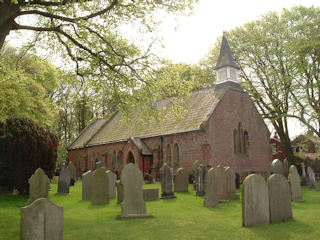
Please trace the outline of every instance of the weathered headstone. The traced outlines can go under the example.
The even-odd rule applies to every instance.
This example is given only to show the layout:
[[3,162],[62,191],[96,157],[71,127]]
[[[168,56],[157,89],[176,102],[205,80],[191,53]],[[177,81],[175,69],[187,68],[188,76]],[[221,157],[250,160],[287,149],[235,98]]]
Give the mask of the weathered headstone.
[[189,175],[187,170],[183,168],[179,168],[176,173],[174,181],[174,191],[177,192],[188,192]]
[[70,177],[70,186],[74,186],[74,185],[76,181],[76,169],[73,163],[73,162],[70,161],[67,167],[67,170],[68,168],[71,174]]
[[115,173],[114,173],[109,170],[107,172],[106,170],[107,177],[108,175],[109,187],[109,198],[115,198],[116,196],[116,183],[117,177]]
[[196,189],[198,178],[198,174],[197,176],[198,172],[198,168],[200,164],[200,163],[197,159],[193,164],[193,178],[194,176],[193,185],[195,191]]
[[237,173],[235,173],[235,177],[236,175],[235,179],[236,189],[240,189],[240,175]]
[[236,187],[236,182],[235,180],[236,176],[232,168],[231,167],[227,167],[225,170],[226,177],[227,181],[227,191],[228,199],[237,199],[239,198],[239,194],[237,194]]
[[228,193],[227,176],[227,175],[225,170],[226,169],[219,165],[217,167],[217,172],[219,180],[218,197],[219,201],[222,202],[228,201],[229,198]]
[[248,226],[260,224],[270,224],[269,205],[269,200],[268,189],[267,184],[265,180],[261,175],[255,174],[251,174],[244,179],[242,186],[242,226]]
[[308,185],[309,183],[309,182],[308,178],[306,174],[305,167],[304,163],[302,161],[301,165],[302,175],[301,185],[304,186]]
[[46,174],[44,172],[41,168],[38,168],[33,175],[29,178],[28,182],[30,186],[29,196],[30,198],[30,203],[31,203],[37,199],[40,198],[49,198],[48,191],[49,191],[50,181]]
[[290,168],[288,178],[288,180],[290,184],[291,196],[291,200],[295,202],[298,202],[303,201],[301,189],[301,180],[296,167],[293,165],[291,165]]
[[275,174],[280,174],[284,176],[285,176],[285,170],[282,162],[278,159],[274,159],[271,164],[271,170],[270,168],[271,174],[277,173]]
[[279,174],[272,174],[268,179],[269,202],[270,214],[270,222],[280,222],[292,218],[292,213],[291,196],[289,184],[287,180],[283,175]]
[[90,170],[88,171],[82,175],[82,200],[91,200],[91,196],[92,182],[92,173]]
[[21,208],[21,224],[20,239],[23,240],[63,240],[64,219],[63,208],[56,205],[46,198],[39,198],[29,205],[25,207]]
[[150,188],[148,189],[143,189],[143,200],[145,201],[149,201],[158,200],[159,198],[159,189],[157,188]]
[[69,190],[70,184],[71,173],[69,169],[65,168],[60,171],[58,185],[58,194],[69,194]]
[[101,161],[99,161],[95,163],[95,169],[102,168],[100,167],[105,167],[105,163]]
[[123,200],[123,186],[120,182],[120,180],[118,180],[116,181],[117,197],[117,203],[121,203]]
[[309,188],[312,190],[319,190],[319,189],[316,182],[315,178],[315,174],[312,168],[310,166],[307,168],[308,174]]
[[164,163],[162,167],[160,169],[161,188],[162,192],[161,197],[161,199],[174,198],[176,197],[174,193],[173,186],[173,171],[171,167],[165,163]]
[[288,160],[286,159],[284,159],[283,162],[284,169],[285,177],[288,177],[289,171],[290,169],[290,165]]
[[143,177],[141,172],[137,166],[133,163],[129,163],[123,168],[120,180],[123,185],[123,190],[124,198],[121,204],[121,208],[122,212],[118,219],[140,218],[153,217],[152,215],[147,213],[146,209],[146,205],[143,199],[143,192],[142,188],[143,184]]
[[218,205],[219,201],[218,195],[219,183],[220,185],[219,179],[218,172],[217,168],[213,169],[212,167],[208,172],[207,177],[206,194],[204,202],[204,206],[207,207],[213,207]]
[[104,169],[102,168],[98,168],[100,169],[96,169],[92,174],[92,183],[91,198],[92,204],[108,204],[109,202],[109,184],[108,177]]
[[205,195],[206,181],[205,183],[207,172],[207,167],[202,164],[200,164],[197,170],[197,178],[198,178],[196,182],[196,195],[199,196],[203,196]]

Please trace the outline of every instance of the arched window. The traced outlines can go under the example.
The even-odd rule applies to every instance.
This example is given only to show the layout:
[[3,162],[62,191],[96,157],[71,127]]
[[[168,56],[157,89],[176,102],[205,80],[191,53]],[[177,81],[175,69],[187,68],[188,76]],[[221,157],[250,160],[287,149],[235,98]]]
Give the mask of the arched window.
[[123,161],[122,150],[119,150],[117,157],[118,155],[118,167],[121,168],[123,167]]
[[175,166],[179,166],[180,165],[179,150],[178,144],[175,144],[174,147],[174,153],[173,151],[174,156],[173,161],[174,159],[174,164]]
[[171,148],[169,144],[168,143],[166,150],[166,160],[167,164],[171,166],[172,164],[171,152]]
[[239,149],[238,153],[243,153],[243,130],[242,125],[239,121],[238,128],[238,133],[239,143],[238,147]]
[[237,147],[238,133],[236,129],[234,129],[233,134],[234,149],[234,152],[236,155],[237,151]]
[[133,153],[130,151],[127,158],[127,163],[134,163],[135,165],[135,159]]
[[112,157],[112,169],[118,168],[117,167],[117,158],[116,153],[114,150]]
[[244,154],[248,155],[249,153],[249,136],[247,131],[245,129],[244,134]]

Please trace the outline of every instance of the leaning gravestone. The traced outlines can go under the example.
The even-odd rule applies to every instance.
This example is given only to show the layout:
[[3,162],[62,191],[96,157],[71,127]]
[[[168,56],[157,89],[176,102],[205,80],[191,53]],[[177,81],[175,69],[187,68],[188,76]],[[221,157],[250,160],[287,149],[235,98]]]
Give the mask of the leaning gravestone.
[[121,203],[123,200],[123,186],[120,182],[120,180],[118,180],[116,181],[117,197],[117,203]]
[[165,163],[164,164],[160,169],[161,187],[162,193],[161,195],[161,199],[176,198],[173,188],[173,171],[171,167]]
[[227,193],[228,199],[237,199],[239,198],[239,194],[237,194],[236,187],[236,182],[235,180],[236,176],[234,172],[231,167],[227,167],[225,170],[225,172],[227,180]]
[[218,170],[216,167],[215,169],[211,168],[208,172],[207,177],[206,194],[204,202],[204,206],[207,207],[213,207],[218,205],[219,201],[218,197],[219,183],[220,185],[218,174]]
[[269,211],[269,203],[268,188],[265,179],[261,175],[255,174],[251,174],[244,179],[242,186],[242,226],[248,226],[260,224],[269,224],[270,220]]
[[95,163],[95,168],[97,169],[103,167],[105,167],[105,163],[101,161],[99,161]]
[[224,168],[220,165],[218,165],[217,168],[217,173],[219,180],[218,197],[219,201],[222,202],[228,201],[229,197],[228,196],[228,191],[227,178],[226,169]]
[[107,177],[108,175],[109,187],[109,198],[115,198],[116,196],[116,183],[117,177],[115,173],[114,173],[109,170],[107,172],[106,170]]
[[143,184],[143,177],[141,172],[137,166],[133,163],[129,163],[123,168],[120,180],[123,185],[123,190],[124,198],[121,204],[121,208],[122,212],[118,217],[118,219],[141,218],[145,218],[154,217],[146,212],[146,205],[143,199],[143,192],[142,188]]
[[285,176],[285,169],[282,163],[279,159],[274,159],[271,164],[271,174],[280,174],[284,176]]
[[76,169],[73,163],[73,162],[70,161],[67,167],[67,170],[68,168],[71,174],[70,179],[70,186],[74,186],[74,185],[76,181]]
[[307,168],[308,174],[308,176],[309,186],[311,190],[319,190],[319,189],[316,182],[315,178],[315,174],[312,168],[310,166]]
[[290,169],[290,165],[288,160],[286,159],[284,159],[283,162],[284,169],[285,177],[289,177],[288,176]]
[[71,173],[69,169],[65,168],[60,171],[58,185],[58,194],[69,194],[70,183]]
[[174,181],[174,191],[177,192],[188,192],[189,175],[187,170],[183,168],[179,168],[177,171]]
[[291,165],[290,168],[288,178],[288,180],[290,184],[291,196],[291,200],[294,202],[298,202],[303,201],[301,189],[301,180],[296,167],[293,165]]
[[28,182],[30,186],[29,196],[30,198],[30,203],[31,203],[37,199],[40,198],[49,198],[48,191],[49,191],[50,181],[46,174],[44,172],[41,168],[38,168],[33,175],[29,178]]
[[56,205],[46,198],[39,198],[31,204],[25,207],[21,208],[21,223],[20,240],[63,240],[64,220],[63,208]]
[[198,178],[196,182],[196,195],[199,196],[204,196],[205,194],[205,187],[206,189],[205,183],[207,172],[207,167],[202,164],[200,164],[197,170],[197,178]]
[[108,204],[109,202],[109,184],[108,177],[104,169],[102,168],[98,168],[100,169],[96,169],[92,174],[92,183],[91,198],[92,204]]
[[272,174],[268,179],[269,202],[270,214],[270,222],[280,222],[292,218],[292,213],[291,196],[289,184],[287,180],[283,175],[279,174]]
[[193,178],[194,176],[193,185],[195,191],[196,189],[198,178],[198,174],[197,176],[198,172],[198,168],[200,164],[200,163],[197,159],[193,164]]
[[82,200],[91,200],[91,194],[92,184],[91,186],[92,180],[92,173],[90,170],[88,171],[82,175]]

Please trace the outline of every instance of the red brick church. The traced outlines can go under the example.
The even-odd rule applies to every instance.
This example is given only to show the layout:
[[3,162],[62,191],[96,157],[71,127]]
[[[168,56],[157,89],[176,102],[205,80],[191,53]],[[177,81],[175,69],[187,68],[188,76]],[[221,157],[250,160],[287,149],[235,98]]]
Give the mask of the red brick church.
[[[210,166],[231,166],[241,175],[246,175],[251,172],[259,172],[264,173],[269,172],[272,157],[269,132],[263,120],[249,96],[239,84],[238,73],[239,68],[232,55],[227,39],[223,36],[219,59],[215,69],[217,73],[217,82],[215,87],[196,90],[184,102],[185,114],[178,119],[169,114],[162,122],[146,123],[138,126],[135,121],[129,123],[125,121],[121,112],[117,112],[108,119],[99,119],[88,125],[71,145],[68,150],[68,159],[74,163],[78,171],[78,175],[88,170],[93,169],[96,161],[103,161],[109,169],[120,172],[129,161],[137,164],[143,172],[156,176],[164,161],[174,168],[184,167],[191,172],[195,160],[202,161]],[[163,100],[158,102],[159,106],[166,106],[170,110],[170,101]]]

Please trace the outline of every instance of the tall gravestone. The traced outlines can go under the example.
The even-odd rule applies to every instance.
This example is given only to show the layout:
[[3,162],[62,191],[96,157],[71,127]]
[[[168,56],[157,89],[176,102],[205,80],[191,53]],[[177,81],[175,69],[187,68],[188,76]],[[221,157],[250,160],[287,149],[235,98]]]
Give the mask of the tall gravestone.
[[226,177],[227,181],[227,191],[228,199],[237,199],[239,198],[239,194],[237,194],[236,187],[236,179],[235,181],[236,176],[232,168],[231,167],[227,167],[225,170]]
[[82,175],[82,200],[91,200],[91,196],[92,182],[92,173],[90,169],[89,171],[88,171]]
[[217,173],[219,180],[218,197],[219,201],[222,202],[228,201],[229,197],[228,196],[228,191],[227,178],[226,169],[224,168],[220,165],[218,165],[217,168]]
[[193,182],[193,186],[195,191],[196,189],[198,178],[198,174],[197,176],[198,172],[198,168],[200,164],[200,163],[197,159],[193,164],[193,179],[194,177]]
[[306,174],[305,167],[304,163],[302,161],[301,166],[302,176],[301,185],[304,186],[308,185],[309,183],[308,178]]
[[142,188],[143,184],[143,177],[141,172],[137,166],[132,163],[128,163],[124,168],[121,175],[120,180],[123,187],[123,196],[124,198],[121,204],[121,210],[122,212],[118,219],[141,218],[146,218],[153,217],[152,215],[147,213],[146,209],[146,205],[143,199],[143,192]]
[[21,222],[20,239],[23,240],[63,240],[64,220],[63,208],[56,205],[46,198],[39,198],[29,205],[25,207],[21,208]]
[[59,174],[58,189],[58,194],[69,194],[70,184],[71,173],[69,169],[63,167]]
[[291,196],[289,184],[287,180],[283,175],[277,174],[272,174],[268,179],[268,183],[267,181],[268,186],[269,196],[270,219],[270,222],[280,222],[292,218],[292,213]]
[[200,164],[197,170],[197,179],[198,177],[196,184],[196,195],[199,196],[203,196],[205,195],[206,181],[205,183],[207,172],[207,167],[202,164]]
[[96,204],[94,205],[101,204],[108,204],[109,202],[109,184],[108,177],[106,173],[105,169],[101,168],[97,168],[92,174],[92,181],[91,198],[92,204]]
[[288,160],[286,159],[284,159],[283,162],[284,169],[285,177],[289,177],[288,176],[290,169],[290,165]]
[[67,170],[68,168],[71,174],[70,177],[70,186],[74,186],[74,185],[76,181],[76,169],[73,163],[73,162],[70,161],[67,167]]
[[291,196],[291,200],[295,202],[299,202],[304,200],[303,199],[301,189],[301,180],[296,167],[293,165],[291,165],[290,168],[288,178],[288,180],[290,184]]
[[307,168],[308,174],[309,188],[312,190],[319,190],[319,189],[316,182],[315,178],[315,174],[312,168],[310,166]]
[[174,198],[176,197],[174,193],[173,184],[173,171],[171,167],[165,163],[164,163],[162,167],[160,169],[161,187],[162,193],[161,195],[161,199]]
[[107,171],[106,173],[108,177],[109,185],[109,198],[115,198],[116,196],[116,182],[117,178],[116,174],[110,171]]
[[187,170],[183,168],[179,168],[176,173],[174,181],[174,191],[177,192],[188,192],[189,175]]
[[284,176],[285,176],[285,170],[282,162],[278,159],[274,159],[271,164],[271,170],[270,168],[271,174],[280,174]]
[[220,181],[219,183],[218,171],[217,168],[213,169],[212,167],[208,172],[207,177],[206,194],[204,202],[204,206],[207,207],[213,207],[218,205],[219,202],[218,193]]
[[269,224],[270,220],[269,209],[269,200],[268,189],[267,184],[265,180],[261,175],[255,174],[251,174],[244,179],[242,186],[242,226],[248,226],[260,224]]
[[30,203],[31,203],[37,199],[40,198],[49,198],[48,191],[49,191],[50,181],[46,174],[44,172],[41,168],[38,168],[33,175],[29,178],[28,182],[30,186],[29,196],[30,198]]
[[123,200],[123,186],[120,181],[121,180],[117,180],[116,182],[117,196],[117,203],[121,203]]

